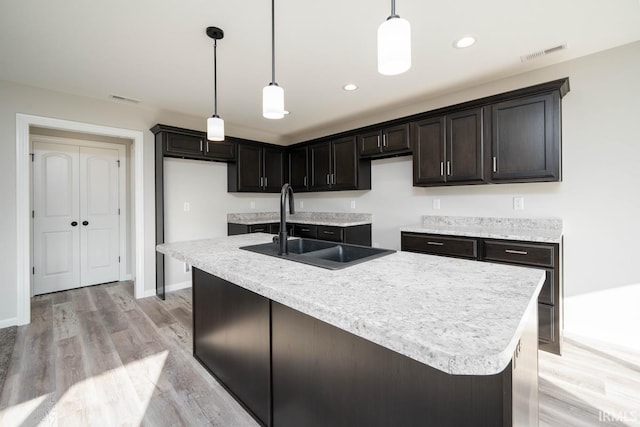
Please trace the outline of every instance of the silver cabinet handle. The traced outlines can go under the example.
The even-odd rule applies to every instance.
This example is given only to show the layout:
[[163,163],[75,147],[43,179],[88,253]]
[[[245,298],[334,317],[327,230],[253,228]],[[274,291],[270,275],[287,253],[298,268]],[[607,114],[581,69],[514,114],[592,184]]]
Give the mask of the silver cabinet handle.
[[301,228],[300,231],[304,232],[308,232],[311,230],[308,228]]
[[324,230],[326,231],[323,231],[324,234],[333,235],[336,233],[329,231]]
[[307,184],[307,176],[304,176],[303,181],[303,186],[305,186],[306,188]]
[[331,174],[331,183],[334,184],[335,184],[335,174]]
[[383,147],[386,147],[387,145],[387,141],[386,134],[383,134]]
[[497,172],[497,158],[494,156],[493,155],[492,162],[492,166],[493,172]]
[[264,178],[262,177],[260,177],[260,182],[259,186],[262,187],[264,186],[263,183]]
[[253,229],[253,232],[264,232],[265,229],[263,228],[257,228]]
[[378,134],[377,139],[377,147],[380,148],[380,137]]
[[444,176],[444,162],[441,161],[440,164],[440,175],[443,176]]
[[523,255],[527,255],[528,253],[527,251],[515,250],[510,249],[506,249],[505,252],[511,254]]
[[209,153],[209,142],[207,139],[206,146],[206,152]]
[[439,246],[444,246],[444,243],[440,242],[428,241],[427,243],[428,245]]
[[200,143],[200,152],[204,151],[203,150],[203,141],[201,138]]
[[329,186],[330,182],[330,174],[327,174],[326,181],[326,182]]
[[266,177],[264,177],[264,187],[267,187],[268,185],[268,178]]
[[447,175],[450,176],[451,176],[451,162],[449,161],[447,161]]

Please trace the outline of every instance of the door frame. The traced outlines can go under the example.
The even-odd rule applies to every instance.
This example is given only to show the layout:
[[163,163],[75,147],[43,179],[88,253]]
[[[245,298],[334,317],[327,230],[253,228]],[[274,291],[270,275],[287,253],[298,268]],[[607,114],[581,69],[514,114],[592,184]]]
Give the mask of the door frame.
[[[123,144],[95,141],[71,138],[37,135],[30,135],[31,152],[34,152],[33,144],[38,142],[54,144],[77,146],[78,147],[101,148],[109,149],[118,151],[120,166],[118,172],[118,185],[119,195],[118,200],[120,209],[119,222],[119,255],[123,261],[119,263],[118,281],[131,280],[133,275],[126,272],[129,260],[129,251],[127,247],[126,218],[129,208],[126,195],[126,187],[130,185],[126,178],[128,165],[127,154],[127,145]],[[33,261],[33,252],[35,249],[35,237],[31,231],[31,258]],[[33,285],[30,290],[30,296],[33,297]],[[31,196],[33,210],[33,192]],[[33,172],[31,178],[33,182]]]
[[134,180],[135,250],[134,291],[135,298],[143,298],[145,280],[144,257],[145,244],[144,235],[144,133],[140,131],[105,126],[46,117],[17,113],[16,118],[16,202],[17,298],[17,325],[24,325],[30,323],[31,278],[31,216],[31,167],[30,144],[30,126],[35,126],[60,130],[107,136],[126,138],[133,140],[134,159],[133,182]]

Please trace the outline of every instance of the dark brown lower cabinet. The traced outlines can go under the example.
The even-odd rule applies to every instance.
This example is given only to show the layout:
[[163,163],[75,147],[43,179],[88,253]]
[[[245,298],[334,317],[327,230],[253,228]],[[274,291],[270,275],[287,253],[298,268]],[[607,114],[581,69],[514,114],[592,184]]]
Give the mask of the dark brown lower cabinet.
[[534,305],[525,315],[526,325],[512,360],[503,371],[494,375],[450,375],[302,313],[197,269],[193,271],[194,355],[262,425],[279,427],[294,426],[489,426],[538,425],[537,313]]
[[194,268],[193,273],[193,353],[195,358],[216,377],[227,390],[260,422],[265,425],[270,425],[271,409],[270,300],[215,276]]
[[562,349],[562,315],[563,295],[560,277],[561,265],[559,244],[486,239],[474,237],[467,237],[419,233],[401,232],[401,250],[406,251],[445,256],[516,265],[528,266],[546,271],[546,279],[539,296],[538,301],[539,333],[539,349],[561,355]]

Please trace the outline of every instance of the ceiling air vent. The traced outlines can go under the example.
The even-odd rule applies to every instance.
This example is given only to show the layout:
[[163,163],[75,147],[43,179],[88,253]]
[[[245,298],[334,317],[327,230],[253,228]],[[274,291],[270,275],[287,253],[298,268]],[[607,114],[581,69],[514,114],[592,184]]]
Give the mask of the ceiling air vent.
[[566,43],[556,46],[543,50],[537,51],[520,57],[522,62],[526,62],[532,60],[537,59],[550,54],[556,52],[563,50],[567,48],[567,44]]
[[112,94],[111,96],[110,94],[110,98],[120,101],[121,101],[138,104],[142,101],[134,99]]

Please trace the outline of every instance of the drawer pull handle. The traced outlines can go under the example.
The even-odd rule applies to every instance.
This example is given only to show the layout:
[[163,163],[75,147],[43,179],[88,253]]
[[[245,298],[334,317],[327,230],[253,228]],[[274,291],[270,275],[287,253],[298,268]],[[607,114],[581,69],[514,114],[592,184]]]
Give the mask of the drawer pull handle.
[[263,228],[257,228],[252,231],[256,232],[264,232],[265,229]]
[[300,230],[303,232],[308,232],[311,230],[308,228],[301,228]]
[[324,235],[325,234],[333,235],[335,233],[331,231],[323,231]]
[[440,242],[438,242],[428,241],[427,243],[428,245],[439,246],[444,246],[444,243]]
[[515,250],[510,249],[506,249],[505,252],[511,254],[524,255],[528,255],[528,253],[527,251]]

